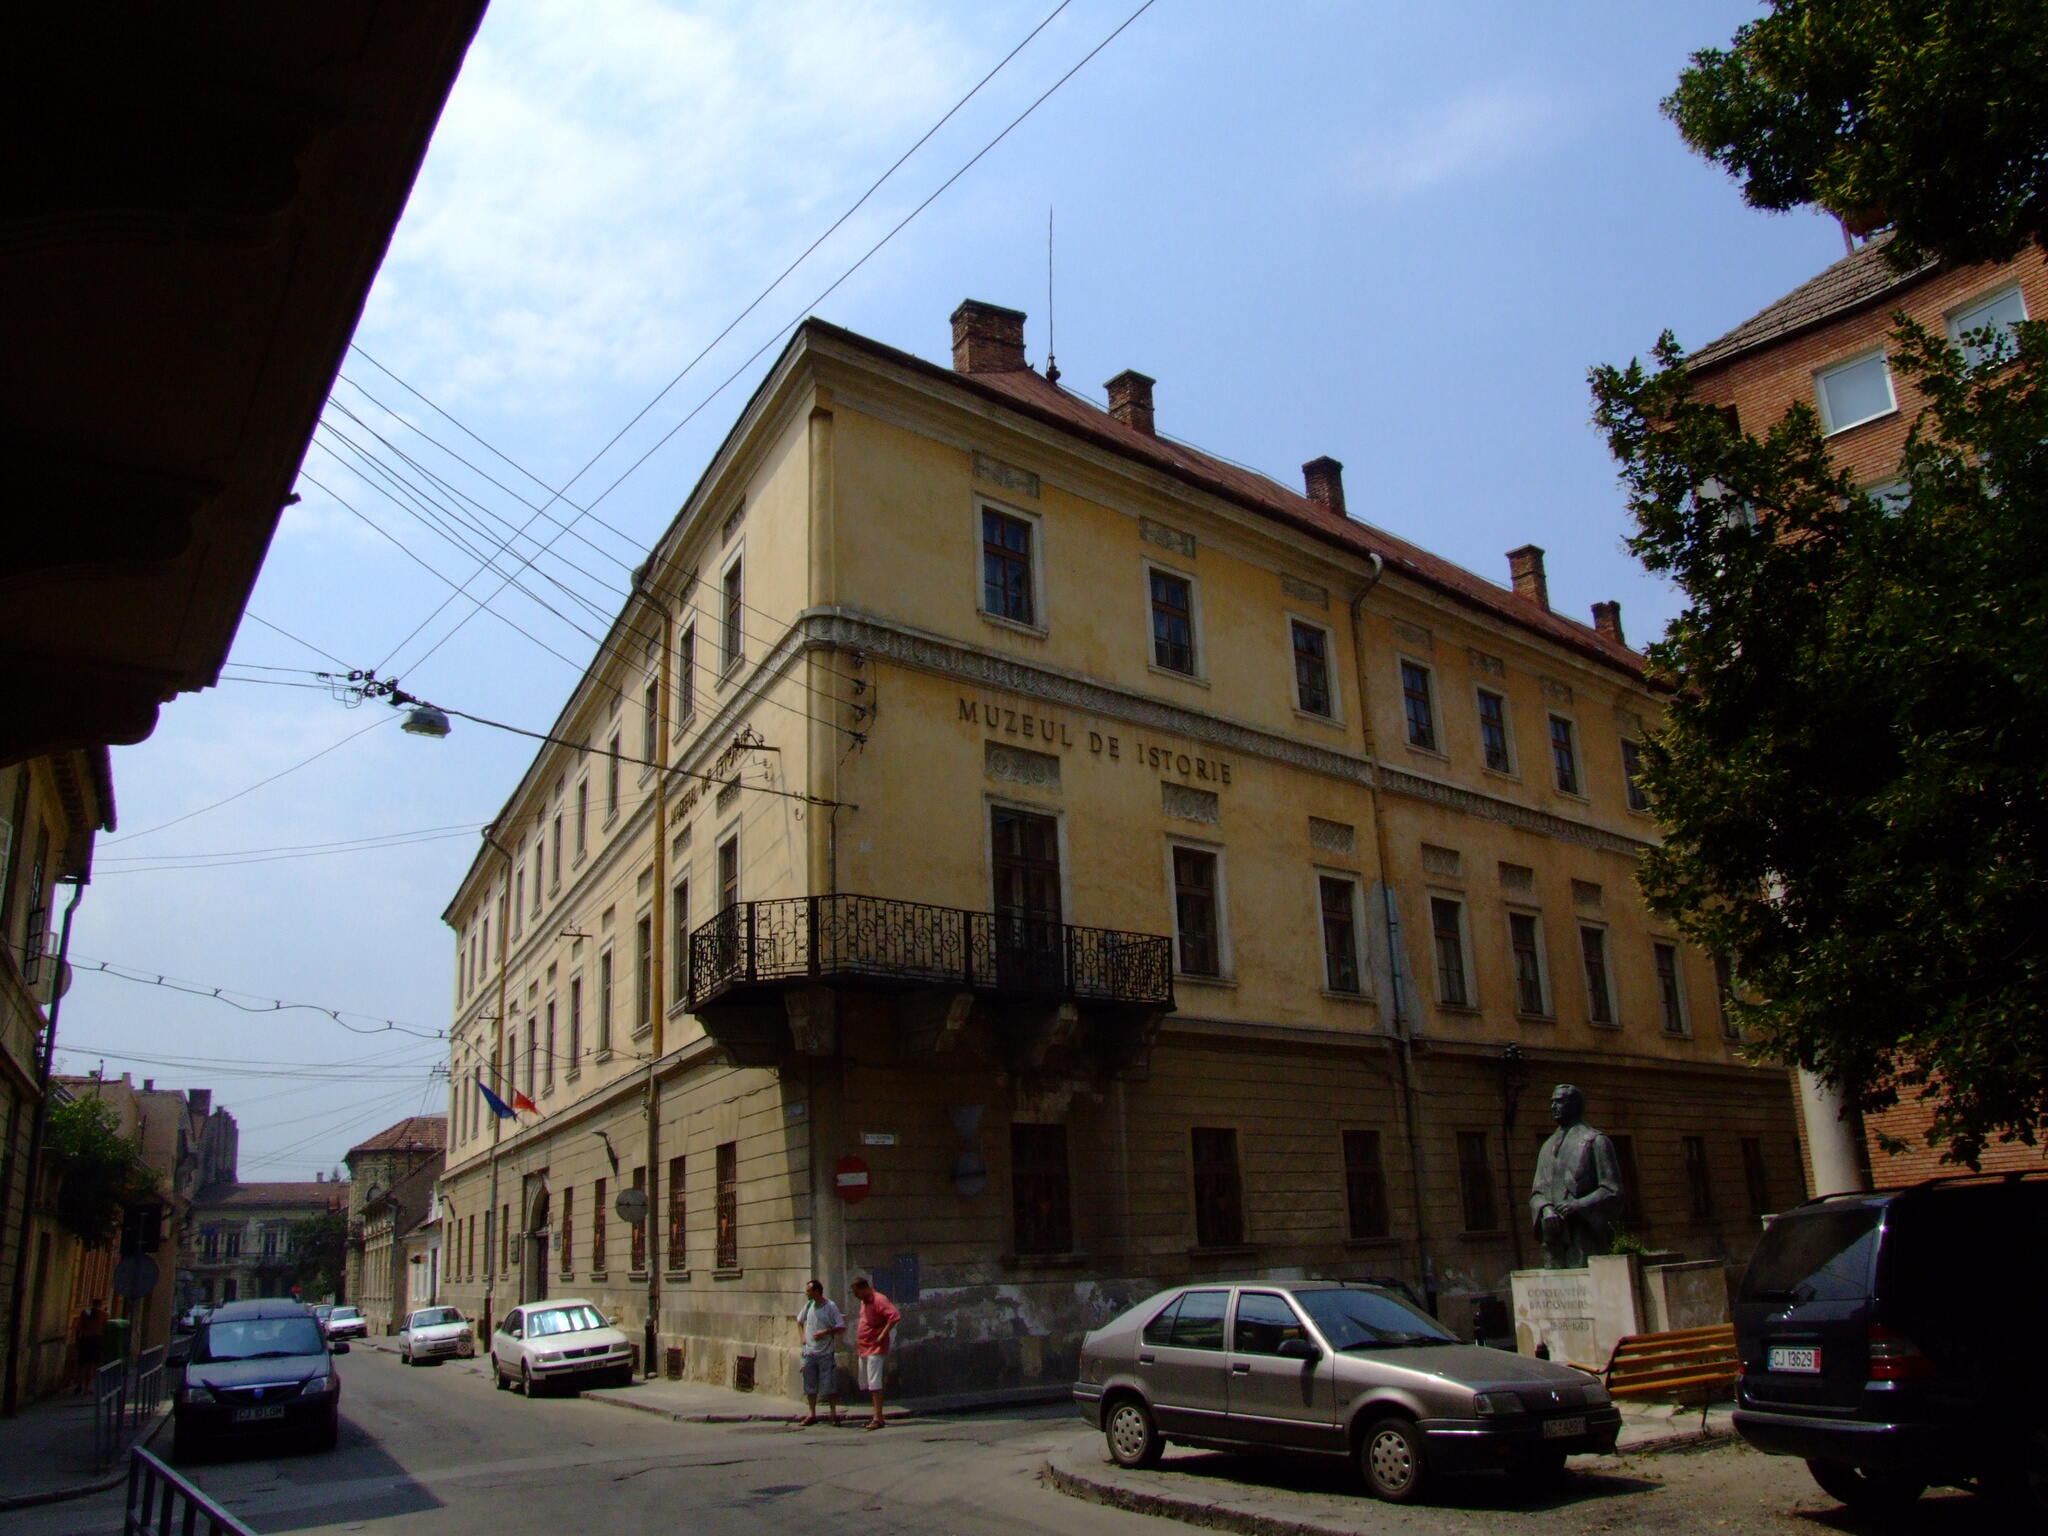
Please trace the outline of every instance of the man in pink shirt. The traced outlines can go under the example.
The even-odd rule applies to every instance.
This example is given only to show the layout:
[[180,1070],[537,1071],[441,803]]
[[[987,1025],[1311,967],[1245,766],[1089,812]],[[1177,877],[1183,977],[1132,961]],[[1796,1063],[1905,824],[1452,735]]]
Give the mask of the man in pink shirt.
[[894,1331],[902,1316],[887,1296],[874,1289],[866,1277],[855,1277],[849,1286],[860,1309],[856,1334],[858,1386],[871,1394],[873,1414],[865,1429],[875,1430],[884,1427],[884,1386],[886,1366]]

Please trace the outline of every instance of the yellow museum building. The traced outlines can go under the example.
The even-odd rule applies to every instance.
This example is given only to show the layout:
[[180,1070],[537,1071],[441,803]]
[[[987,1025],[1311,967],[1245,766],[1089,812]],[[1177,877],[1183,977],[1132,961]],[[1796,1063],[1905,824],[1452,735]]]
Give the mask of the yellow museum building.
[[[486,1318],[544,1294],[588,1295],[616,1314],[670,1375],[789,1391],[802,1283],[867,1273],[904,1308],[897,1389],[913,1396],[1069,1380],[1079,1334],[1162,1285],[1229,1274],[1398,1277],[1462,1327],[1538,1249],[1526,1232],[1526,1189],[1553,1081],[1578,1081],[1630,1177],[1625,1226],[1654,1245],[1741,1263],[1764,1213],[1801,1196],[1794,1113],[1783,1069],[1748,1064],[1724,1024],[1716,967],[1643,908],[1633,867],[1657,832],[1633,779],[1634,753],[1660,705],[1608,604],[1585,626],[1549,609],[1540,549],[1515,550],[1503,588],[1345,515],[1339,464],[1313,460],[1301,494],[1157,434],[1150,378],[1119,374],[1103,411],[1025,364],[1023,314],[970,301],[956,310],[950,370],[815,320],[799,328],[672,524],[445,913],[458,938],[444,1297]],[[536,1107],[501,1120],[476,1085]]]

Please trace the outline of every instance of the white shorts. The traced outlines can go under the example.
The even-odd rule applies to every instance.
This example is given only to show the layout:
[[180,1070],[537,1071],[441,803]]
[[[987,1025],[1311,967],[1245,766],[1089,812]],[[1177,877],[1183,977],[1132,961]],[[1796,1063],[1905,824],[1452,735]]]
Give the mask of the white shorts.
[[883,1389],[888,1356],[884,1355],[862,1355],[857,1357],[857,1376],[859,1390],[871,1392]]

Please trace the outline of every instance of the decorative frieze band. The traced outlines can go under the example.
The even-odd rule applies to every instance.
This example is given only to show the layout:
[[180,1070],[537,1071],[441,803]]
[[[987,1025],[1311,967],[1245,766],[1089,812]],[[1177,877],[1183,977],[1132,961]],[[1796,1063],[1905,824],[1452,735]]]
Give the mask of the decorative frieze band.
[[1146,518],[1140,518],[1140,534],[1144,540],[1173,551],[1189,559],[1195,558],[1197,553],[1196,539],[1193,535],[1177,528]]
[[1384,791],[1451,808],[1469,815],[1601,851],[1637,858],[1649,847],[1648,843],[1421,777],[1381,764],[1378,769]]

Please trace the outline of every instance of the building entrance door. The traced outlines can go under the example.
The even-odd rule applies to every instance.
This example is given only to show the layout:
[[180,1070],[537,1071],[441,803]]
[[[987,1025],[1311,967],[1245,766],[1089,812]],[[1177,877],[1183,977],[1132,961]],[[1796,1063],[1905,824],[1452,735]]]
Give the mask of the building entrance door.
[[1006,989],[1044,993],[1060,991],[1064,972],[1057,822],[1054,817],[998,806],[992,808],[991,833],[996,960],[998,983]]

